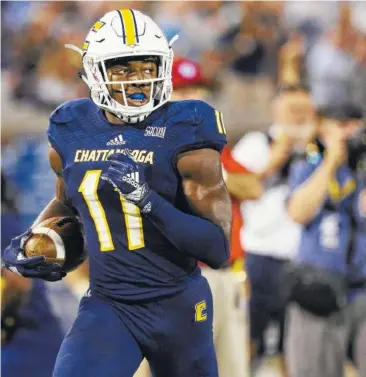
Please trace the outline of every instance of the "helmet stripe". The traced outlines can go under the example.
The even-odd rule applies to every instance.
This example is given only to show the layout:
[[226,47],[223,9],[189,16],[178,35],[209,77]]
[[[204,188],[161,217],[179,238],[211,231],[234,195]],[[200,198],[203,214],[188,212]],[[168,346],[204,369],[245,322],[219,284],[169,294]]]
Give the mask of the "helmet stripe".
[[132,45],[136,44],[137,30],[136,23],[135,21],[133,12],[129,9],[123,9],[119,10],[119,14],[120,13],[123,30],[124,43],[127,45]]
[[126,44],[126,36],[124,24],[122,15],[120,10],[117,10],[118,14],[120,18],[122,29],[123,43]]
[[135,34],[137,43],[139,43],[139,38],[137,26],[136,19],[135,15],[133,10],[130,10],[132,14],[134,23],[135,30]]

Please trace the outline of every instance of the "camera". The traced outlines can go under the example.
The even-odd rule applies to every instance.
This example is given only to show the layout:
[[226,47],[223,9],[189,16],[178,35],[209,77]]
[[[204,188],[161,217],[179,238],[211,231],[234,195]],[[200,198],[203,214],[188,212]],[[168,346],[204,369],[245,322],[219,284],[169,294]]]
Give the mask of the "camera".
[[360,172],[366,172],[366,129],[364,126],[360,131],[355,134],[352,138],[348,140],[347,144],[348,152],[348,164],[351,169]]
[[[345,104],[342,106],[331,106],[319,109],[318,110],[318,115],[320,119],[325,119],[334,120],[343,123],[345,127],[352,127],[352,123],[360,124],[363,123],[361,128],[347,141],[348,159],[348,166],[353,170],[358,172],[363,171],[366,173],[366,128],[364,122],[364,116],[362,108],[355,104]],[[324,152],[324,146],[320,145],[319,149],[321,156]]]

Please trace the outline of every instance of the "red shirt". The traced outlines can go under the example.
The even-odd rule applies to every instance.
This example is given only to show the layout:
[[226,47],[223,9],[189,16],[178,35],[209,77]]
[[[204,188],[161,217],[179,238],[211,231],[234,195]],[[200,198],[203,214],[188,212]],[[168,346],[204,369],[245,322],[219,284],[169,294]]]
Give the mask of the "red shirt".
[[[244,257],[244,250],[241,244],[240,239],[240,231],[243,225],[243,221],[240,209],[240,204],[241,202],[237,199],[231,196],[232,208],[232,223],[231,246],[231,253],[229,263],[231,263],[236,260]],[[223,167],[228,173],[237,173],[248,174],[249,172],[247,169],[234,160],[231,154],[231,151],[229,147],[225,147],[221,155]]]

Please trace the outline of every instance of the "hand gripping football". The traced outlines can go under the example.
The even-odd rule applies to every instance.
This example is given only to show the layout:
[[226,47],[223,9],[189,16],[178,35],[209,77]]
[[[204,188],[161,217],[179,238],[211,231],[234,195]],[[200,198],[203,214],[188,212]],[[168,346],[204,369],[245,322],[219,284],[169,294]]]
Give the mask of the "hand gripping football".
[[24,245],[25,257],[44,256],[47,263],[59,263],[63,268],[66,273],[72,271],[85,261],[86,255],[84,245],[84,239],[81,225],[77,219],[73,217],[55,217],[46,220],[32,228],[32,234],[26,241]]

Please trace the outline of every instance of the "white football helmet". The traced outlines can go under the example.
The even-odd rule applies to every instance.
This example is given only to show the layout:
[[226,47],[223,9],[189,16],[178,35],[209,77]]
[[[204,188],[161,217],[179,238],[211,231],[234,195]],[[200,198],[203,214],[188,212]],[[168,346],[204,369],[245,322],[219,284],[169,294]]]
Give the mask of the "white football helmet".
[[[172,91],[171,73],[174,54],[171,45],[177,39],[176,37],[169,43],[161,30],[151,18],[138,11],[130,9],[122,9],[109,12],[94,24],[87,36],[82,50],[72,45],[66,45],[82,54],[82,61],[86,76],[81,77],[89,87],[92,99],[96,105],[114,114],[122,120],[128,123],[135,123],[144,120],[150,113],[169,101]],[[137,56],[153,56],[157,58],[158,64],[158,75],[157,79],[127,81],[108,81],[106,69],[106,62],[111,59]],[[151,85],[150,97],[147,103],[139,107],[135,107],[127,105],[125,85],[147,83]],[[106,84],[120,84],[125,106],[112,98]]]

